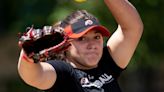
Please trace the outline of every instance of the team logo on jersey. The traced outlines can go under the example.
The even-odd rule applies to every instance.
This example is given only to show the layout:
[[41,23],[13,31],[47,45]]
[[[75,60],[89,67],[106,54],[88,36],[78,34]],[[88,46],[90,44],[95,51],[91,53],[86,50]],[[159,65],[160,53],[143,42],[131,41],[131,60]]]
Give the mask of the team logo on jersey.
[[112,75],[108,75],[107,73],[104,73],[99,76],[93,76],[89,74],[88,74],[85,72],[78,70],[76,71],[77,75],[77,79],[78,78],[81,85],[84,89],[84,92],[104,92],[105,91],[103,87],[104,85],[109,84],[110,86],[110,83],[114,81],[114,79]]
[[93,80],[94,76],[87,75],[90,76],[90,77],[85,77],[81,78],[80,82],[83,88],[87,88],[89,91],[91,87],[92,88],[97,88],[93,90],[97,90],[94,92],[104,92],[104,89],[101,87],[105,84],[107,84],[113,81],[115,79],[111,76],[113,75],[108,75],[105,73],[101,75],[98,79],[94,79],[94,80],[95,81],[90,81],[91,79],[90,78]]

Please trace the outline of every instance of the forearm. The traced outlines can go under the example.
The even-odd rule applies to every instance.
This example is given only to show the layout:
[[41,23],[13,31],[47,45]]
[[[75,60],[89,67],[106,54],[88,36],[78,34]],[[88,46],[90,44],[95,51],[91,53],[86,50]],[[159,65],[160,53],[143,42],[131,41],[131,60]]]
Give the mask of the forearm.
[[34,85],[34,83],[38,83],[35,81],[37,81],[39,77],[41,77],[42,72],[42,68],[40,64],[39,63],[37,64],[33,63],[32,64],[33,60],[28,58],[29,57],[24,56],[24,53],[22,49],[20,56],[18,64],[18,71],[21,77],[26,83],[30,85]]
[[104,0],[107,6],[115,18],[115,19],[120,26],[126,30],[127,29],[132,29],[134,30],[136,28],[142,28],[143,25],[139,15],[137,11],[128,0]]
[[45,62],[40,62],[36,64],[37,63],[33,63],[32,64],[33,60],[23,56],[24,54],[23,50],[22,49],[20,56],[18,64],[18,70],[19,74],[24,81],[28,84],[34,87],[41,89],[47,89],[49,88],[55,83],[56,79],[56,73],[53,67],[49,64]]

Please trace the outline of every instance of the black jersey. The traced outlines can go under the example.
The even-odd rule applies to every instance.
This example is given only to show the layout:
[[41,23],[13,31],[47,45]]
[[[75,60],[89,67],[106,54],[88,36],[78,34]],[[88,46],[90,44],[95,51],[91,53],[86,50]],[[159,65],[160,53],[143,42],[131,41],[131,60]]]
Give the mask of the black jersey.
[[47,61],[55,68],[57,75],[57,79],[55,83],[52,88],[51,88],[45,91],[48,92],[121,92],[120,88],[118,84],[117,79],[122,71],[124,70],[117,66],[111,57],[107,49],[107,47],[104,47],[103,51],[103,55],[99,63],[97,68],[87,70],[83,70],[74,68],[69,64],[63,61]]

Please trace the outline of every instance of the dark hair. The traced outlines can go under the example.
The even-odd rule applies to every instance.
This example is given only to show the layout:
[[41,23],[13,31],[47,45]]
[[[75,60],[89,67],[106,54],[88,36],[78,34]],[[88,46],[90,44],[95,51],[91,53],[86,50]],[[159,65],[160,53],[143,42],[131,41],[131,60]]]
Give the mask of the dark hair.
[[95,17],[91,14],[89,13],[85,10],[78,10],[74,12],[67,16],[61,23],[61,27],[65,28],[67,26],[76,22],[80,19],[96,19],[98,21],[96,17]]

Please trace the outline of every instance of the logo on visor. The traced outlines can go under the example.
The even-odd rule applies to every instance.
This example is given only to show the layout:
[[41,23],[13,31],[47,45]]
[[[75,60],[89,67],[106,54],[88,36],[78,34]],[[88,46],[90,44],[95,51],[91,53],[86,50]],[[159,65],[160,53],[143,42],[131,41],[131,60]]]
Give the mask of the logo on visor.
[[91,20],[86,20],[85,22],[85,26],[89,26],[93,24],[93,21]]

